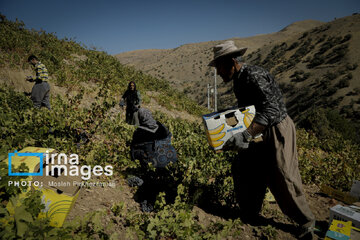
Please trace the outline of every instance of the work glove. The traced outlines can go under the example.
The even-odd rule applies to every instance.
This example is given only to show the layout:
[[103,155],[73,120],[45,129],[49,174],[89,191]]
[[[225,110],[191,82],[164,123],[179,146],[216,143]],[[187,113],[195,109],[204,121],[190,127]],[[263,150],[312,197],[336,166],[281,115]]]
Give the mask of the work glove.
[[124,100],[121,100],[119,104],[121,106],[119,107],[124,107],[125,105],[125,104]]
[[226,142],[223,148],[223,150],[240,150],[247,149],[249,146],[249,141],[246,139],[251,139],[251,137],[250,133],[246,130],[245,131],[238,133],[234,135],[229,139]]

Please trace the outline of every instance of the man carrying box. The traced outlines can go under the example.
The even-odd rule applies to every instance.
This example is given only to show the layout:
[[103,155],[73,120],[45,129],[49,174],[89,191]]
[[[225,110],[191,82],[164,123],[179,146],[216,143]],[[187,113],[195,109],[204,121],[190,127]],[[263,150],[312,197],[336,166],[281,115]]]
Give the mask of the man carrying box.
[[[271,190],[281,210],[300,226],[299,239],[312,239],[315,219],[307,203],[303,190],[301,178],[298,167],[298,161],[296,145],[296,131],[292,119],[288,116],[281,92],[273,77],[265,70],[257,66],[251,66],[243,62],[241,57],[248,48],[237,48],[232,41],[228,41],[214,47],[214,58],[208,65],[215,67],[225,83],[233,81],[233,90],[238,101],[238,107],[254,105],[256,110],[255,117],[247,130],[236,134],[225,143],[223,150],[238,150],[239,154],[233,163],[232,169],[235,191],[240,207],[242,219],[254,224],[258,220],[267,186]],[[263,142],[254,144],[251,140],[259,134],[263,134]]]

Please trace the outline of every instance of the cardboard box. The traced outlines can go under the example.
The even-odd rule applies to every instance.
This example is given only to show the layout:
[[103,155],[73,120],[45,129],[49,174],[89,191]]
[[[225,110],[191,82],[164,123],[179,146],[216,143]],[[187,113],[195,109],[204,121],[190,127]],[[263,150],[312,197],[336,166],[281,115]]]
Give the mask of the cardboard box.
[[232,137],[236,133],[242,132],[249,127],[255,115],[255,106],[249,106],[241,110],[238,108],[233,108],[220,112],[215,112],[202,116],[205,127],[206,132],[208,141],[213,150],[221,150],[228,139]]
[[57,151],[55,149],[49,148],[29,147],[27,147],[16,153],[16,152],[11,156],[7,159],[5,160],[7,164],[11,163],[11,169],[10,169],[12,174],[19,174],[14,172],[14,168],[18,168],[23,162],[29,169],[29,173],[22,173],[18,175],[23,175],[23,176],[27,175],[29,176],[25,179],[27,180],[31,180],[33,176],[34,175],[39,173],[40,167],[40,158],[36,156],[21,156],[22,154],[33,153],[37,153],[42,154],[43,159],[42,163],[44,167],[47,152],[50,154],[54,153]]
[[[62,226],[68,214],[72,208],[76,201],[80,192],[80,186],[74,184],[74,182],[81,182],[82,180],[80,176],[65,176],[60,173],[51,172],[51,164],[48,169],[44,168],[44,176],[36,176],[32,179],[35,181],[38,181],[42,183],[42,187],[35,187],[35,189],[42,191],[43,194],[42,201],[45,205],[45,209],[40,213],[39,218],[48,217],[50,218],[50,226],[60,227]],[[70,165],[66,165],[68,173]]]
[[351,221],[353,226],[357,228],[360,228],[360,213],[358,212],[354,209],[353,208],[340,205],[336,205],[330,209],[330,223],[333,219],[343,221]]
[[[65,221],[66,217],[73,206],[79,194],[80,186],[74,186],[72,182],[81,182],[81,176],[72,177],[74,176],[64,176],[57,172],[48,172],[52,169],[45,166],[51,166],[46,163],[46,157],[43,155],[42,167],[42,172],[41,172],[39,158],[34,156],[19,156],[19,154],[14,154],[10,160],[15,169],[23,162],[29,167],[29,173],[42,173],[41,175],[31,175],[22,181],[40,182],[40,186],[32,186],[33,189],[41,190],[43,194],[42,201],[46,208],[39,214],[39,218],[50,217],[50,225],[56,227],[61,227]],[[41,153],[46,154],[47,150],[51,154],[57,151],[53,149],[45,148],[27,147],[17,153]],[[9,201],[7,208],[10,214],[14,214],[14,207]],[[20,198],[25,198],[26,194],[31,188],[28,188],[26,192],[19,194]],[[69,164],[65,166],[68,170],[70,166]],[[8,164],[10,159],[5,159]]]
[[328,230],[325,237],[325,240],[350,240],[351,233],[352,227],[352,222],[350,221],[346,222],[338,220],[333,220],[331,223],[331,225]]
[[341,191],[325,185],[322,185],[320,188],[321,192],[322,192],[330,196],[347,204],[352,204],[357,201],[357,198],[353,196],[348,193],[345,193]]
[[[57,164],[56,162],[53,164],[44,164],[43,176],[35,176],[32,180],[41,182],[42,186],[34,189],[41,190],[43,194],[42,201],[45,205],[45,209],[40,213],[39,218],[48,217],[50,218],[50,225],[56,227],[61,227],[63,224],[68,214],[75,203],[79,194],[80,190],[80,186],[74,185],[74,181],[81,182],[82,180],[80,176],[65,176],[62,172],[66,170],[62,168],[59,172],[57,168],[54,172],[51,167]],[[66,168],[67,173],[69,173],[71,164],[63,164]]]

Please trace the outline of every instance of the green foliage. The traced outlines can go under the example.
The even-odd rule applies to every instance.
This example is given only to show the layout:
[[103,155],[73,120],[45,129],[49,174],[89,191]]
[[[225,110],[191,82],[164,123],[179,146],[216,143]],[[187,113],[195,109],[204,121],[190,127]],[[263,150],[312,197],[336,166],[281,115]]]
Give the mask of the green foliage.
[[[20,187],[9,186],[9,181],[20,181],[24,179],[24,177],[20,176],[8,176],[8,165],[5,161],[1,161],[0,164],[0,180],[1,178],[0,185],[0,197],[2,201],[9,201],[11,197],[12,197],[22,192],[27,190],[27,186],[18,186]],[[16,169],[13,165],[12,168],[12,172],[16,172],[20,173],[24,172],[28,172],[29,170],[25,163],[23,163],[17,168]]]
[[334,110],[319,108],[313,108],[307,115],[304,119],[300,121],[299,125],[305,129],[313,131],[320,139],[324,139],[329,137],[336,132],[340,133],[344,139],[350,140],[354,142],[360,142],[360,138],[357,134],[358,130],[358,126],[351,121],[342,116],[338,111]]
[[260,239],[268,240],[277,239],[278,234],[276,228],[270,225],[266,225],[268,226],[264,226],[255,228],[255,232],[257,236],[259,236]]
[[140,213],[131,208],[126,207],[124,202],[120,202],[113,205],[110,212],[105,213],[100,211],[88,214],[80,220],[75,220],[67,224],[66,231],[71,234],[77,233],[77,236],[85,238],[95,238],[110,239],[116,230],[111,224],[106,224],[112,222],[118,225],[127,227],[127,231],[126,237],[131,238],[135,237],[141,239],[159,239],[163,238],[180,239],[220,239],[229,236],[240,236],[242,222],[238,220],[217,221],[206,225],[200,223],[192,210],[192,206],[186,203],[185,190],[184,186],[179,185],[178,190],[178,196],[173,204],[166,204],[165,199],[165,193],[160,193],[156,202],[155,212],[150,214],[146,213]]
[[354,63],[356,64],[352,64],[348,63],[346,65],[346,69],[349,70],[355,70],[358,66],[358,64]]
[[291,57],[291,59],[294,59],[298,61],[300,59],[309,53],[309,51],[314,47],[311,44],[312,40],[313,39],[309,38],[307,40],[302,43],[302,44],[295,52]]
[[8,66],[15,68],[22,66],[22,68],[28,68],[27,57],[31,54],[37,55],[41,61],[45,64],[48,69],[53,81],[58,85],[66,87],[73,90],[81,90],[82,86],[81,83],[86,83],[90,82],[94,83],[99,87],[105,87],[109,89],[112,94],[120,95],[124,92],[127,86],[128,82],[134,80],[137,84],[139,90],[145,95],[145,91],[154,91],[159,92],[160,105],[174,109],[198,115],[204,114],[206,110],[193,102],[183,94],[171,89],[168,81],[152,77],[134,69],[123,65],[114,57],[102,52],[87,49],[72,40],[64,39],[60,40],[53,34],[45,33],[44,31],[26,30],[23,22],[12,22],[7,20],[5,16],[1,15],[0,28],[1,37],[0,42],[1,51],[0,60],[1,67]]
[[[328,38],[324,43],[320,45],[319,49],[314,55],[307,66],[309,68],[313,68],[320,65],[324,63],[331,64],[338,62],[343,59],[346,54],[348,51],[348,43],[344,44],[341,43],[348,42],[351,38],[351,34],[346,34],[343,38],[339,36],[338,37],[334,37],[330,36]],[[325,34],[317,43],[317,44],[323,41],[325,36]],[[333,50],[325,56],[323,55],[330,50],[331,49]],[[337,45],[339,45],[340,46],[334,47]]]
[[350,86],[350,80],[348,78],[344,78],[340,80],[336,86],[338,88],[345,88]]
[[287,47],[286,43],[282,43],[273,47],[271,51],[262,62],[261,65],[268,69],[270,69],[279,63],[286,51]]
[[0,216],[2,220],[0,223],[0,228],[1,230],[0,235],[1,239],[47,239],[60,239],[65,235],[60,233],[59,234],[59,230],[49,226],[49,219],[46,218],[40,219],[37,218],[41,210],[44,209],[44,204],[41,203],[41,199],[42,193],[39,191],[29,191],[24,198],[19,198],[19,196],[12,196],[10,199],[11,204],[15,206],[14,213],[10,214],[8,209],[2,204],[0,207]]
[[294,49],[298,47],[299,46],[299,42],[295,42],[289,46],[286,50],[289,51]]
[[341,135],[334,131],[327,138],[320,140],[314,135],[308,132],[302,130],[298,132],[298,148],[300,168],[301,175],[304,183],[314,183],[318,185],[326,184],[327,185],[343,191],[349,191],[354,179],[359,179],[360,175],[360,169],[358,168],[360,161],[359,157],[360,153],[359,145],[354,144],[349,141],[344,139]]
[[316,53],[313,58],[312,58],[307,66],[309,69],[310,67],[310,69],[315,67],[324,63],[325,61],[324,57],[320,55],[316,55]]
[[326,63],[331,64],[338,62],[343,59],[346,54],[348,51],[348,44],[345,44],[338,46],[333,49],[326,57],[327,60]]
[[[0,125],[1,131],[0,146],[0,157],[6,158],[6,153],[29,146],[50,147],[66,153],[77,153],[82,163],[92,166],[110,164],[114,167],[115,175],[125,175],[127,170],[139,168],[139,162],[130,161],[129,150],[129,143],[135,128],[126,124],[118,113],[113,111],[117,102],[115,97],[124,91],[129,80],[135,80],[140,91],[145,97],[147,91],[158,92],[153,95],[159,104],[169,109],[181,110],[196,115],[204,114],[205,110],[186,98],[185,95],[171,89],[167,82],[147,75],[119,63],[115,58],[104,53],[84,48],[70,39],[59,40],[52,34],[26,30],[22,22],[12,23],[1,15],[0,30],[1,35],[0,44],[0,67],[7,66],[17,68],[26,68],[27,56],[31,53],[38,55],[48,68],[56,84],[75,90],[76,95],[53,96],[51,100],[52,110],[42,109],[33,109],[31,101],[23,95],[6,86],[0,86]],[[115,203],[107,212],[99,211],[90,213],[81,219],[70,223],[59,229],[49,227],[47,219],[41,220],[35,219],[42,207],[39,194],[34,193],[23,200],[19,200],[16,196],[22,189],[7,188],[7,168],[2,162],[0,168],[1,181],[0,190],[2,202],[10,201],[23,201],[22,207],[17,208],[14,216],[10,216],[9,212],[2,206],[0,210],[1,218],[6,219],[8,225],[2,225],[1,238],[6,239],[24,238],[29,239],[71,239],[111,239],[128,238],[151,239],[165,238],[180,239],[220,239],[241,234],[241,220],[216,221],[205,226],[196,217],[192,210],[194,204],[205,204],[233,208],[236,204],[234,197],[230,162],[235,153],[228,152],[216,154],[209,148],[201,122],[192,122],[172,118],[156,111],[153,116],[169,128],[173,135],[173,144],[178,153],[178,162],[172,166],[173,178],[179,184],[177,197],[174,204],[165,204],[165,193],[159,194],[155,212],[150,214],[140,212],[136,209],[128,208],[123,202]],[[328,184],[343,190],[348,190],[352,180],[359,177],[358,167],[360,154],[358,146],[343,137],[359,132],[344,124],[338,115],[330,113],[318,114],[306,119],[304,126],[314,131],[317,136],[303,130],[298,131],[299,152],[301,173],[305,183]],[[275,47],[263,62],[269,66],[277,63],[289,49],[284,43]],[[276,232],[271,226],[260,229],[264,238],[276,238]],[[93,93],[94,99],[88,107],[78,107],[87,93]],[[308,99],[312,97],[307,89],[303,89],[302,96]],[[82,83],[94,83],[94,89],[84,88]],[[297,60],[293,59],[283,68],[287,69],[295,64]],[[308,78],[306,73],[300,72],[293,77]],[[296,91],[292,87],[283,84],[283,88],[288,91]],[[332,127],[345,134],[341,135],[331,131]],[[261,55],[257,54],[255,61],[261,62]],[[127,232],[126,236],[121,235],[119,229]],[[306,52],[302,49],[297,53],[301,56]],[[26,171],[22,165],[17,171]],[[86,141],[81,140],[85,133]],[[20,180],[20,176],[11,180]],[[342,39],[331,42],[342,42]]]

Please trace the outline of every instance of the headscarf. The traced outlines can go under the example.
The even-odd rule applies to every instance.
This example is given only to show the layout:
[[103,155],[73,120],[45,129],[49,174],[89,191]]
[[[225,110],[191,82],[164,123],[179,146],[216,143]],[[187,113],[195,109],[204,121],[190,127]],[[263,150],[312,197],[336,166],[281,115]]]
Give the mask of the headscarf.
[[134,81],[130,81],[128,85],[127,91],[128,90],[132,91],[131,90],[131,84],[134,84],[134,90],[132,90],[136,92],[136,83]]
[[154,119],[150,111],[151,110],[149,110],[145,108],[140,108],[138,111],[139,124],[139,128],[141,128],[154,133],[157,130],[159,126],[157,124],[156,120],[154,120]]

